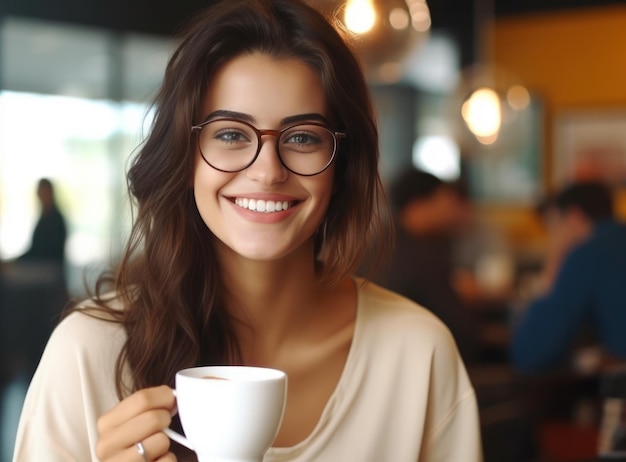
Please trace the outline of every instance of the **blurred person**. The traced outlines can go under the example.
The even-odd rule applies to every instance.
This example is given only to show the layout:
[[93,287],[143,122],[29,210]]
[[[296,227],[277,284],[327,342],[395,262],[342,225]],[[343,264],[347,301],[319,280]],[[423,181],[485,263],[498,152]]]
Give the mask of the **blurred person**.
[[27,251],[16,259],[8,262],[7,276],[10,280],[10,290],[8,296],[13,318],[13,329],[11,333],[11,343],[17,355],[23,355],[27,358],[25,367],[28,377],[32,376],[48,337],[58,320],[70,297],[67,288],[65,250],[67,235],[66,220],[56,200],[54,184],[49,178],[41,178],[37,183],[36,193],[40,206],[40,215],[33,230],[30,247]]
[[67,236],[67,229],[65,219],[56,201],[54,187],[53,183],[48,178],[42,178],[38,181],[37,190],[37,196],[39,200],[41,212],[39,218],[33,231],[30,249],[18,258],[22,261],[57,263],[63,266],[65,257],[65,248]]
[[47,178],[41,178],[37,183],[36,193],[40,206],[40,215],[33,231],[30,248],[18,258],[0,262],[0,389],[0,460],[10,460],[17,429],[18,421],[27,385],[36,368],[47,341],[69,299],[65,275],[65,245],[67,234],[65,220],[56,202],[53,183]]
[[456,290],[467,304],[477,306],[486,303],[500,303],[511,296],[515,275],[515,263],[512,250],[507,237],[502,229],[479,214],[470,198],[465,181],[459,180],[453,184],[457,190],[459,195],[458,221],[457,230],[454,234],[453,259],[454,271],[454,286]]
[[467,202],[455,185],[447,183],[432,174],[410,167],[398,176],[390,185],[389,194],[396,225],[396,244],[391,258],[375,278],[376,282],[407,297],[430,310],[446,324],[452,333],[466,362],[471,363],[478,361],[480,356],[480,336],[477,322],[473,314],[464,303],[454,287],[454,251],[457,234],[467,220]]
[[180,429],[173,389],[176,371],[199,364],[241,364],[278,368],[288,374],[287,402],[281,429],[263,461],[481,462],[482,458],[479,421],[474,391],[449,330],[429,312],[405,298],[353,276],[366,249],[382,249],[385,242],[379,200],[383,195],[378,168],[378,136],[369,89],[357,59],[338,31],[313,8],[297,0],[224,0],[195,15],[169,62],[156,102],[155,120],[128,173],[129,189],[138,207],[129,242],[115,276],[102,275],[93,298],[71,311],[53,333],[29,388],[18,431],[14,461],[196,461],[190,451],[170,442],[164,430],[170,426]]
[[514,329],[511,351],[512,362],[520,369],[527,371],[538,371],[567,366],[572,357],[574,347],[582,334],[591,326],[595,338],[610,357],[622,360],[626,359],[626,336],[623,331],[626,324],[626,226],[615,219],[612,190],[604,183],[596,181],[584,181],[567,186],[554,197],[547,199],[538,210],[544,218],[548,233],[548,245],[545,263],[539,277],[539,292],[534,300],[523,310]]

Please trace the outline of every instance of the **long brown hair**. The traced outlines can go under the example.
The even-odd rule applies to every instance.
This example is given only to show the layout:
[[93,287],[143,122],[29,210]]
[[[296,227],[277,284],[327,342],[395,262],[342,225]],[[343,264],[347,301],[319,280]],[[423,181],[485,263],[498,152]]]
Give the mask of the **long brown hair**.
[[[106,277],[102,276],[96,288],[96,303],[124,325],[128,337],[117,363],[116,385],[120,398],[132,390],[165,383],[172,385],[177,370],[202,363],[233,363],[238,361],[238,348],[232,325],[223,303],[223,288],[219,279],[219,265],[213,245],[214,237],[201,218],[195,204],[191,183],[194,166],[194,139],[189,127],[200,121],[202,102],[217,68],[241,54],[260,52],[277,58],[288,57],[301,59],[319,74],[337,129],[347,132],[347,138],[341,141],[336,161],[333,196],[320,231],[316,235],[316,249],[320,275],[327,283],[335,282],[356,270],[372,240],[385,234],[379,207],[383,196],[378,170],[378,137],[370,95],[358,61],[338,31],[313,8],[295,0],[225,0],[200,13],[186,31],[168,64],[161,89],[155,101],[155,115],[149,136],[133,161],[128,174],[129,189],[136,201],[136,215],[125,253],[112,282],[125,309],[119,312],[109,307],[111,299],[103,295]],[[122,384],[123,367],[131,368],[134,384]]]

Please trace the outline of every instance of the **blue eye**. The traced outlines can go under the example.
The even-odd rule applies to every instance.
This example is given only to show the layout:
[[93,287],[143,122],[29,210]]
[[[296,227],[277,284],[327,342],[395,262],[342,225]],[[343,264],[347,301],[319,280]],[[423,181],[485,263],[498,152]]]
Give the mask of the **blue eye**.
[[306,145],[319,144],[320,142],[319,137],[313,135],[308,133],[294,133],[289,135],[287,139],[282,139],[283,143],[294,143],[300,145]]
[[250,140],[245,134],[238,130],[234,129],[221,129],[213,134],[212,138],[222,141],[226,143],[249,142]]
[[308,153],[325,152],[333,146],[332,137],[332,133],[324,127],[312,124],[308,125],[303,124],[286,131],[281,135],[280,142],[281,149],[292,151],[295,153]]

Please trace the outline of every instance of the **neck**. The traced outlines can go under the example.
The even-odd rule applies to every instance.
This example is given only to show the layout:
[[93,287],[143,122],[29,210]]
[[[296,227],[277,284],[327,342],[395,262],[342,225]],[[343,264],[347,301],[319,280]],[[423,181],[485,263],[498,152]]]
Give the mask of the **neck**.
[[45,203],[47,204],[42,204],[42,205],[41,209],[43,213],[48,212],[54,208],[54,204],[52,203]]
[[228,301],[227,308],[238,321],[235,327],[244,357],[250,356],[246,351],[276,350],[287,343],[300,329],[305,327],[311,318],[314,308],[318,305],[319,279],[315,271],[313,249],[312,245],[305,245],[300,249],[281,259],[274,261],[253,261],[232,254],[229,249],[223,250],[229,255],[222,255],[224,280]]

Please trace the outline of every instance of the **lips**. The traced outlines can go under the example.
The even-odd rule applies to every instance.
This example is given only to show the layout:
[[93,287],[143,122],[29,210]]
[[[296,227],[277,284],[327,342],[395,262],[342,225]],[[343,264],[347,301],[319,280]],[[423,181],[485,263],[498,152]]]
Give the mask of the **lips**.
[[233,201],[239,207],[252,211],[260,213],[270,213],[283,211],[289,209],[292,205],[292,203],[288,201],[280,201],[246,198],[234,198]]

